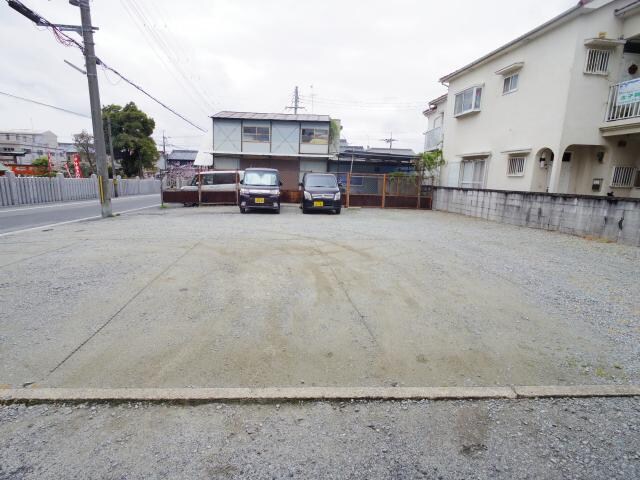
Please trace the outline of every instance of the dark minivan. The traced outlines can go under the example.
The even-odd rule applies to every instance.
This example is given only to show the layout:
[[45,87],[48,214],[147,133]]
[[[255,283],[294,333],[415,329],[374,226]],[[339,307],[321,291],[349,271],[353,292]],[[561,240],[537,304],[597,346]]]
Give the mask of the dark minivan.
[[270,210],[280,214],[280,187],[282,184],[278,170],[267,168],[249,168],[245,170],[239,193],[239,205],[241,214],[253,209]]
[[342,204],[340,188],[335,176],[332,174],[310,173],[306,173],[300,185],[302,192],[302,201],[301,206],[303,213],[307,213],[311,211],[333,211],[337,214],[341,214],[341,208]]

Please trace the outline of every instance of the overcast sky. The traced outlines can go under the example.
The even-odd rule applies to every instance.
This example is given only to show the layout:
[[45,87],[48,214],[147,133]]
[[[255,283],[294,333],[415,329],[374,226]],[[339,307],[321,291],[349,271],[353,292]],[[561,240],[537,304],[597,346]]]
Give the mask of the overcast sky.
[[[438,79],[573,6],[578,0],[443,0],[361,0],[357,1],[247,0],[92,0],[93,23],[100,28],[96,35],[96,55],[207,131],[211,123],[208,116],[220,110],[284,112],[284,107],[291,104],[294,86],[299,85],[307,113],[328,114],[343,121],[343,136],[353,144],[385,146],[380,140],[391,135],[399,141],[393,145],[422,151],[426,120],[421,113],[427,102],[445,92]],[[79,50],[59,44],[48,30],[37,27],[1,1],[0,12],[3,68],[0,77],[0,91],[33,99],[89,115],[86,78],[63,63],[64,58],[82,67],[83,59]],[[201,133],[112,75],[99,71],[102,104],[134,102],[156,120],[156,140],[166,131],[171,148],[200,146]],[[92,127],[89,119],[30,104],[0,95],[0,129],[50,129],[60,136],[59,141],[69,141],[72,134]],[[64,0],[22,0],[27,5],[54,23],[79,24],[79,10]]]

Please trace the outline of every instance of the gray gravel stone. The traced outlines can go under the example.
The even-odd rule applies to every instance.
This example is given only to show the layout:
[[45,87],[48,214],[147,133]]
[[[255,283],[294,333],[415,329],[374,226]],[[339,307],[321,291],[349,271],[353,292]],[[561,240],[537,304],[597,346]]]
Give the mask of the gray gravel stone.
[[252,478],[407,479],[411,478],[446,479],[631,479],[640,477],[640,398],[489,401],[459,401],[351,402],[343,404],[323,402],[245,405],[239,404],[186,406],[137,404],[107,405],[0,406],[0,479],[57,479],[112,478],[116,479],[205,478]]

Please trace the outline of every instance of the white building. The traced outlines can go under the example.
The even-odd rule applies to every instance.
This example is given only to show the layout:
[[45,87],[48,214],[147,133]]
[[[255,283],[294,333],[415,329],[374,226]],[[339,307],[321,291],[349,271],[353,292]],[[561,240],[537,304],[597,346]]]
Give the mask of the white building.
[[640,197],[640,0],[583,0],[579,4],[546,23],[466,66],[439,79],[448,89],[448,93],[431,102],[425,113],[429,121],[429,129],[426,133],[426,151],[441,147],[447,163],[441,174],[441,185],[456,187],[580,194],[605,195],[610,192],[619,197]]
[[65,149],[59,146],[56,135],[50,131],[45,131],[39,132],[24,130],[9,130],[5,131],[0,131],[0,160],[6,164],[29,165],[38,157],[47,156],[50,152],[52,161],[55,166],[62,164],[65,160]]

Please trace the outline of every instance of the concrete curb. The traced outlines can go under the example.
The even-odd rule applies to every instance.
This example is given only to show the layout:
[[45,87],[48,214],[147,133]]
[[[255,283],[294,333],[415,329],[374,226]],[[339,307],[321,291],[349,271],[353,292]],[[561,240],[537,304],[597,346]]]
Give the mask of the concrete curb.
[[306,387],[260,388],[127,388],[105,389],[41,388],[0,389],[0,404],[20,403],[91,402],[125,402],[136,401],[147,402],[200,403],[223,402],[272,402],[328,400],[444,400],[489,399],[601,397],[617,397],[640,396],[640,385],[599,385],[595,386],[526,386],[504,387],[364,387],[360,388],[342,387]]

